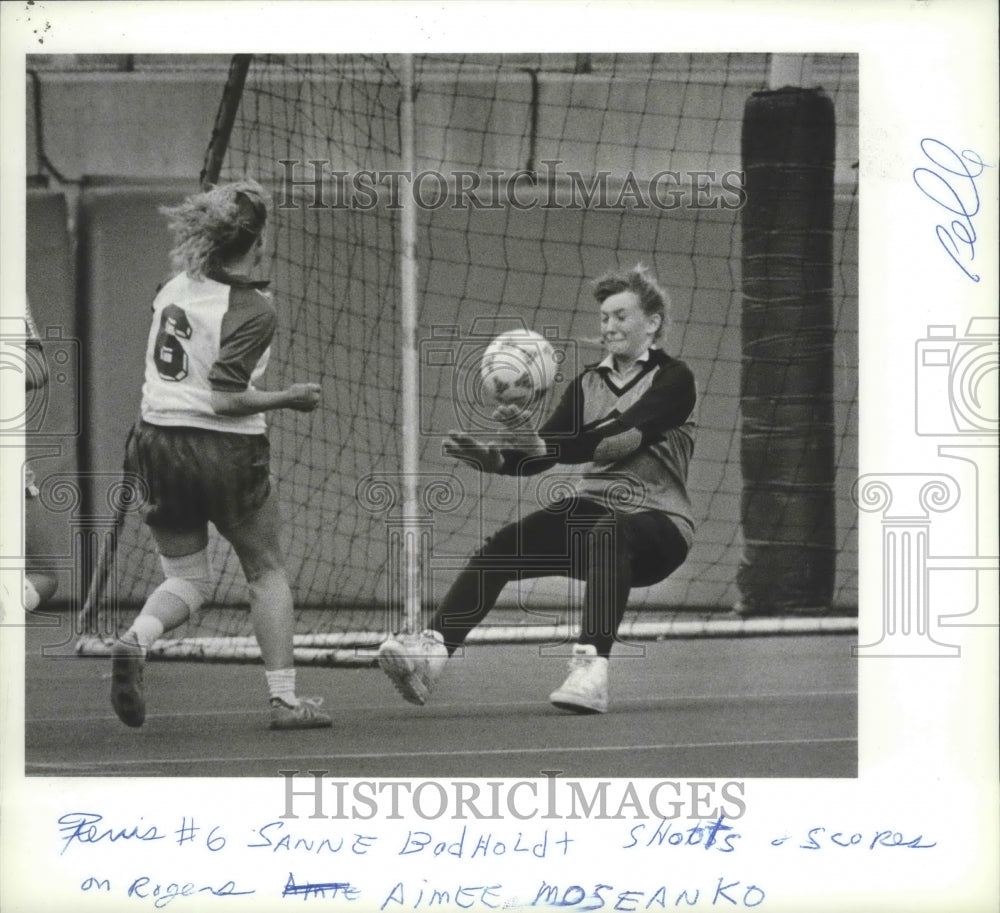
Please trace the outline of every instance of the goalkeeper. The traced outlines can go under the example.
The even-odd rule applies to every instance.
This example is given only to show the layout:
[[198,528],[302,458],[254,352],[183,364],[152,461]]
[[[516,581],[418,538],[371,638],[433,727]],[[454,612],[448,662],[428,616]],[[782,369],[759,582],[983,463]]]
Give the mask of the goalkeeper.
[[[605,275],[594,284],[606,357],[577,376],[537,434],[511,431],[489,441],[453,431],[444,451],[486,473],[533,475],[558,464],[573,464],[580,469],[573,493],[500,529],[482,545],[453,583],[423,633],[391,637],[380,647],[378,663],[407,701],[424,705],[448,657],[462,645],[469,632],[485,618],[508,581],[559,574],[586,582],[581,630],[570,660],[568,678],[549,698],[559,708],[578,713],[598,713],[607,711],[609,659],[632,587],[646,587],[664,580],[685,561],[695,531],[686,484],[694,443],[695,381],[688,367],[659,348],[668,317],[668,298],[650,272],[641,266]],[[580,550],[571,546],[571,529],[585,537]]]
[[300,729],[331,726],[331,718],[319,708],[319,701],[297,697],[293,659],[293,603],[279,540],[281,525],[277,500],[271,486],[265,412],[276,409],[315,410],[321,397],[318,383],[292,383],[287,389],[269,392],[256,387],[266,367],[276,323],[276,310],[264,283],[249,278],[262,256],[268,205],[261,185],[246,180],[194,195],[175,207],[162,209],[176,240],[171,259],[180,272],[157,293],[148,341],[140,420],[132,429],[127,443],[125,469],[141,481],[148,525],[157,544],[165,579],[149,596],[132,626],[113,647],[111,703],[125,725],[141,727],[146,715],[143,663],[147,649],[164,633],[184,623],[212,594],[212,579],[207,549],[209,521],[233,545],[248,584],[251,621],[261,650],[269,696],[271,729]]

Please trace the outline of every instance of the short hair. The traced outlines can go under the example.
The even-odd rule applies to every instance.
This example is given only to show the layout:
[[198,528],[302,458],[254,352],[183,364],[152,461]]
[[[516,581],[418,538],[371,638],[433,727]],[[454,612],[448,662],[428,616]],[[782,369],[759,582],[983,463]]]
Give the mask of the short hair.
[[253,180],[247,179],[211,188],[190,196],[177,206],[159,208],[166,217],[175,242],[171,255],[173,266],[197,279],[218,270],[222,265],[247,253],[262,235],[268,216],[268,201],[262,186]]
[[654,336],[657,341],[661,338],[669,322],[671,305],[669,296],[665,289],[660,286],[652,271],[640,263],[629,269],[609,271],[593,281],[593,294],[598,303],[602,304],[608,297],[626,291],[631,291],[636,294],[643,312],[648,316],[659,314],[661,318],[660,324]]

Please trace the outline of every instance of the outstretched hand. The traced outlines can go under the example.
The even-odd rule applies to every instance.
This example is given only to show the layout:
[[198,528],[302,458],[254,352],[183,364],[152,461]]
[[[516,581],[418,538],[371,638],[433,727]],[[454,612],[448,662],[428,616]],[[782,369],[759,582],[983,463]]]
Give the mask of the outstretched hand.
[[539,398],[535,397],[530,400],[500,403],[495,406],[492,415],[492,419],[502,424],[510,430],[516,430],[527,425],[535,417],[534,406]]
[[480,440],[469,434],[459,431],[452,431],[445,440],[443,449],[446,454],[468,463],[483,472],[495,473],[499,471],[503,463],[503,455],[499,446],[489,442]]
[[543,440],[532,425],[532,421],[535,417],[532,405],[539,399],[535,397],[533,401],[515,402],[498,404],[493,411],[492,418],[504,426],[504,430],[493,438],[494,445],[502,449],[515,451],[523,456],[533,457],[542,456],[546,453],[546,446]]
[[444,444],[444,452],[473,466],[483,472],[496,473],[500,471],[504,463],[504,452],[509,451],[524,457],[545,456],[546,446],[542,438],[535,432],[517,432],[511,431],[493,435],[489,439],[477,438],[465,432],[451,431]]

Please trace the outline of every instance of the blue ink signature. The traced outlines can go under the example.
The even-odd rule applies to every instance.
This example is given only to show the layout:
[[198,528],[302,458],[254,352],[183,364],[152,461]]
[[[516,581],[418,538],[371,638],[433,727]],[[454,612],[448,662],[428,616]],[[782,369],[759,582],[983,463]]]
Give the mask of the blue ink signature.
[[924,138],[920,144],[922,152],[934,167],[919,167],[913,171],[913,180],[923,193],[947,212],[955,216],[947,227],[940,224],[936,226],[935,233],[940,243],[954,263],[974,282],[980,282],[980,275],[970,271],[963,260],[974,261],[977,236],[972,220],[980,210],[980,197],[975,182],[987,166],[977,152],[967,149],[959,153],[946,144],[934,138]]
[[158,832],[156,825],[134,825],[130,827],[114,827],[98,826],[104,820],[102,815],[89,812],[70,812],[58,818],[59,829],[62,834],[63,845],[60,856],[74,843],[93,844],[104,842],[115,843],[121,841],[137,840],[145,842],[164,839],[165,835]]

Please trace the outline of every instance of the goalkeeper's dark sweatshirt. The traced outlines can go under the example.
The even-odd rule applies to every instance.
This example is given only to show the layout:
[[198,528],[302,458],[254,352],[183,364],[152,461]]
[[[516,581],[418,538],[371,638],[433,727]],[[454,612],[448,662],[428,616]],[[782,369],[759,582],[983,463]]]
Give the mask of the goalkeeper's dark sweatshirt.
[[694,449],[696,392],[694,376],[686,364],[653,347],[637,363],[639,370],[620,387],[615,382],[610,359],[589,366],[568,386],[556,408],[538,432],[546,446],[545,456],[527,457],[514,451],[504,451],[503,474],[533,475],[559,464],[574,464],[578,495],[598,500],[615,509],[628,511],[657,510],[669,515],[690,547],[695,528],[687,488],[688,467]]

